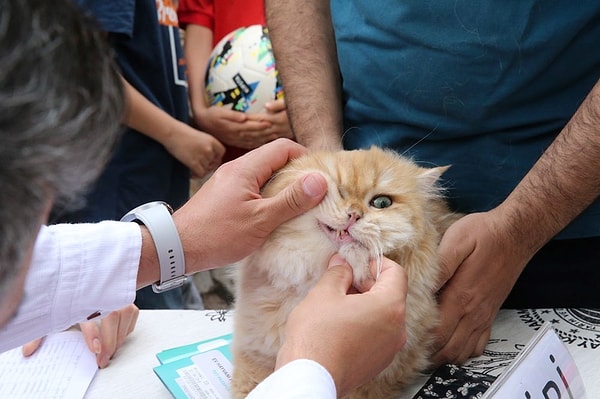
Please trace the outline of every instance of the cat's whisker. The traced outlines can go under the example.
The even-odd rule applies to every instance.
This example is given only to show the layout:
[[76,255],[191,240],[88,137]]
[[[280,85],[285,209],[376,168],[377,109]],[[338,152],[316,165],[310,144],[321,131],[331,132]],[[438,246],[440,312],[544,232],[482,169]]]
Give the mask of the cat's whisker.
[[[371,250],[370,258],[376,260],[376,270],[375,281],[379,278],[382,270],[383,256],[383,249],[381,243],[374,237],[370,237],[367,243],[367,247],[372,249]],[[380,230],[379,226],[377,226],[377,231]],[[378,231],[378,235],[381,233]]]
[[378,253],[377,258],[377,272],[375,278],[376,282],[378,280],[382,270],[383,257],[381,253]]
[[376,251],[375,258],[376,256],[377,264],[377,270],[376,274],[375,279],[378,280],[382,270],[383,258],[383,249],[380,242],[376,242],[376,244],[374,247]]
[[425,140],[437,130],[439,126],[439,122],[435,127],[430,130],[429,132],[416,142],[412,145],[406,149],[399,155],[404,156],[420,143]]

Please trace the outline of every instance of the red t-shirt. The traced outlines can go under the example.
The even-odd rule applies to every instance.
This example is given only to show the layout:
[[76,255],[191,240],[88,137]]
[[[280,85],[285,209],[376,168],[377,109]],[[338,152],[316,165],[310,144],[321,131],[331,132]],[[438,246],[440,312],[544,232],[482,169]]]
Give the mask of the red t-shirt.
[[213,45],[215,45],[226,35],[239,27],[248,26],[256,24],[266,25],[263,0],[179,0],[178,11],[178,17],[180,25],[183,29],[187,24],[193,24],[207,27],[213,31]]
[[[190,24],[203,26],[213,31],[213,47],[225,36],[236,29],[241,27],[259,24],[265,25],[266,23],[263,0],[179,0],[178,7],[178,16],[180,27],[183,28]],[[234,159],[244,154],[247,150],[235,147],[226,146],[226,153],[223,159],[224,162]]]

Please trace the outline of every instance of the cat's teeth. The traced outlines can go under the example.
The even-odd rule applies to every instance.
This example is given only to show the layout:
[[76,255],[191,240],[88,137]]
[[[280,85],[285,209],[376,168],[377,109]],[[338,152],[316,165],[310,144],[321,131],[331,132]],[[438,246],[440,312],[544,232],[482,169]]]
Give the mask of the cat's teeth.
[[349,232],[346,230],[337,230],[337,237],[339,240],[343,240],[349,237],[351,237]]
[[324,223],[319,223],[322,229],[327,233],[331,240],[335,241],[333,245],[338,245],[342,243],[354,241],[354,239],[350,233],[347,229],[336,229]]

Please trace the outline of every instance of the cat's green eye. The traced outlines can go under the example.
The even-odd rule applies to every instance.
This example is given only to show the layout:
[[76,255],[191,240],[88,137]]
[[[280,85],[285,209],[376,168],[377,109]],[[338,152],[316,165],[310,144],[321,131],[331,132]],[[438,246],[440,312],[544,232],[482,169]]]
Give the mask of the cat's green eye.
[[383,209],[391,206],[392,204],[392,200],[389,196],[383,195],[379,196],[375,196],[370,202],[370,205],[378,209]]

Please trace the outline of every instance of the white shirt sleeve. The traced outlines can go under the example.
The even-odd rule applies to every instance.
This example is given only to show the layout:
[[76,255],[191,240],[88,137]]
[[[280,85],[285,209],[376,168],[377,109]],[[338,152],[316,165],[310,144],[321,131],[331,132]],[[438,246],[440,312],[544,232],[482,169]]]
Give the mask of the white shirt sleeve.
[[53,332],[61,331],[97,312],[104,316],[133,302],[135,297],[137,274],[141,253],[141,232],[138,224],[110,221],[91,224],[64,224],[42,227],[37,237],[21,303],[14,318],[0,329],[0,352],[13,348]]
[[247,397],[247,399],[267,399],[271,398],[284,399],[336,399],[336,389],[335,384],[329,372],[317,362],[306,359],[299,359],[289,363],[277,370],[258,385]]

